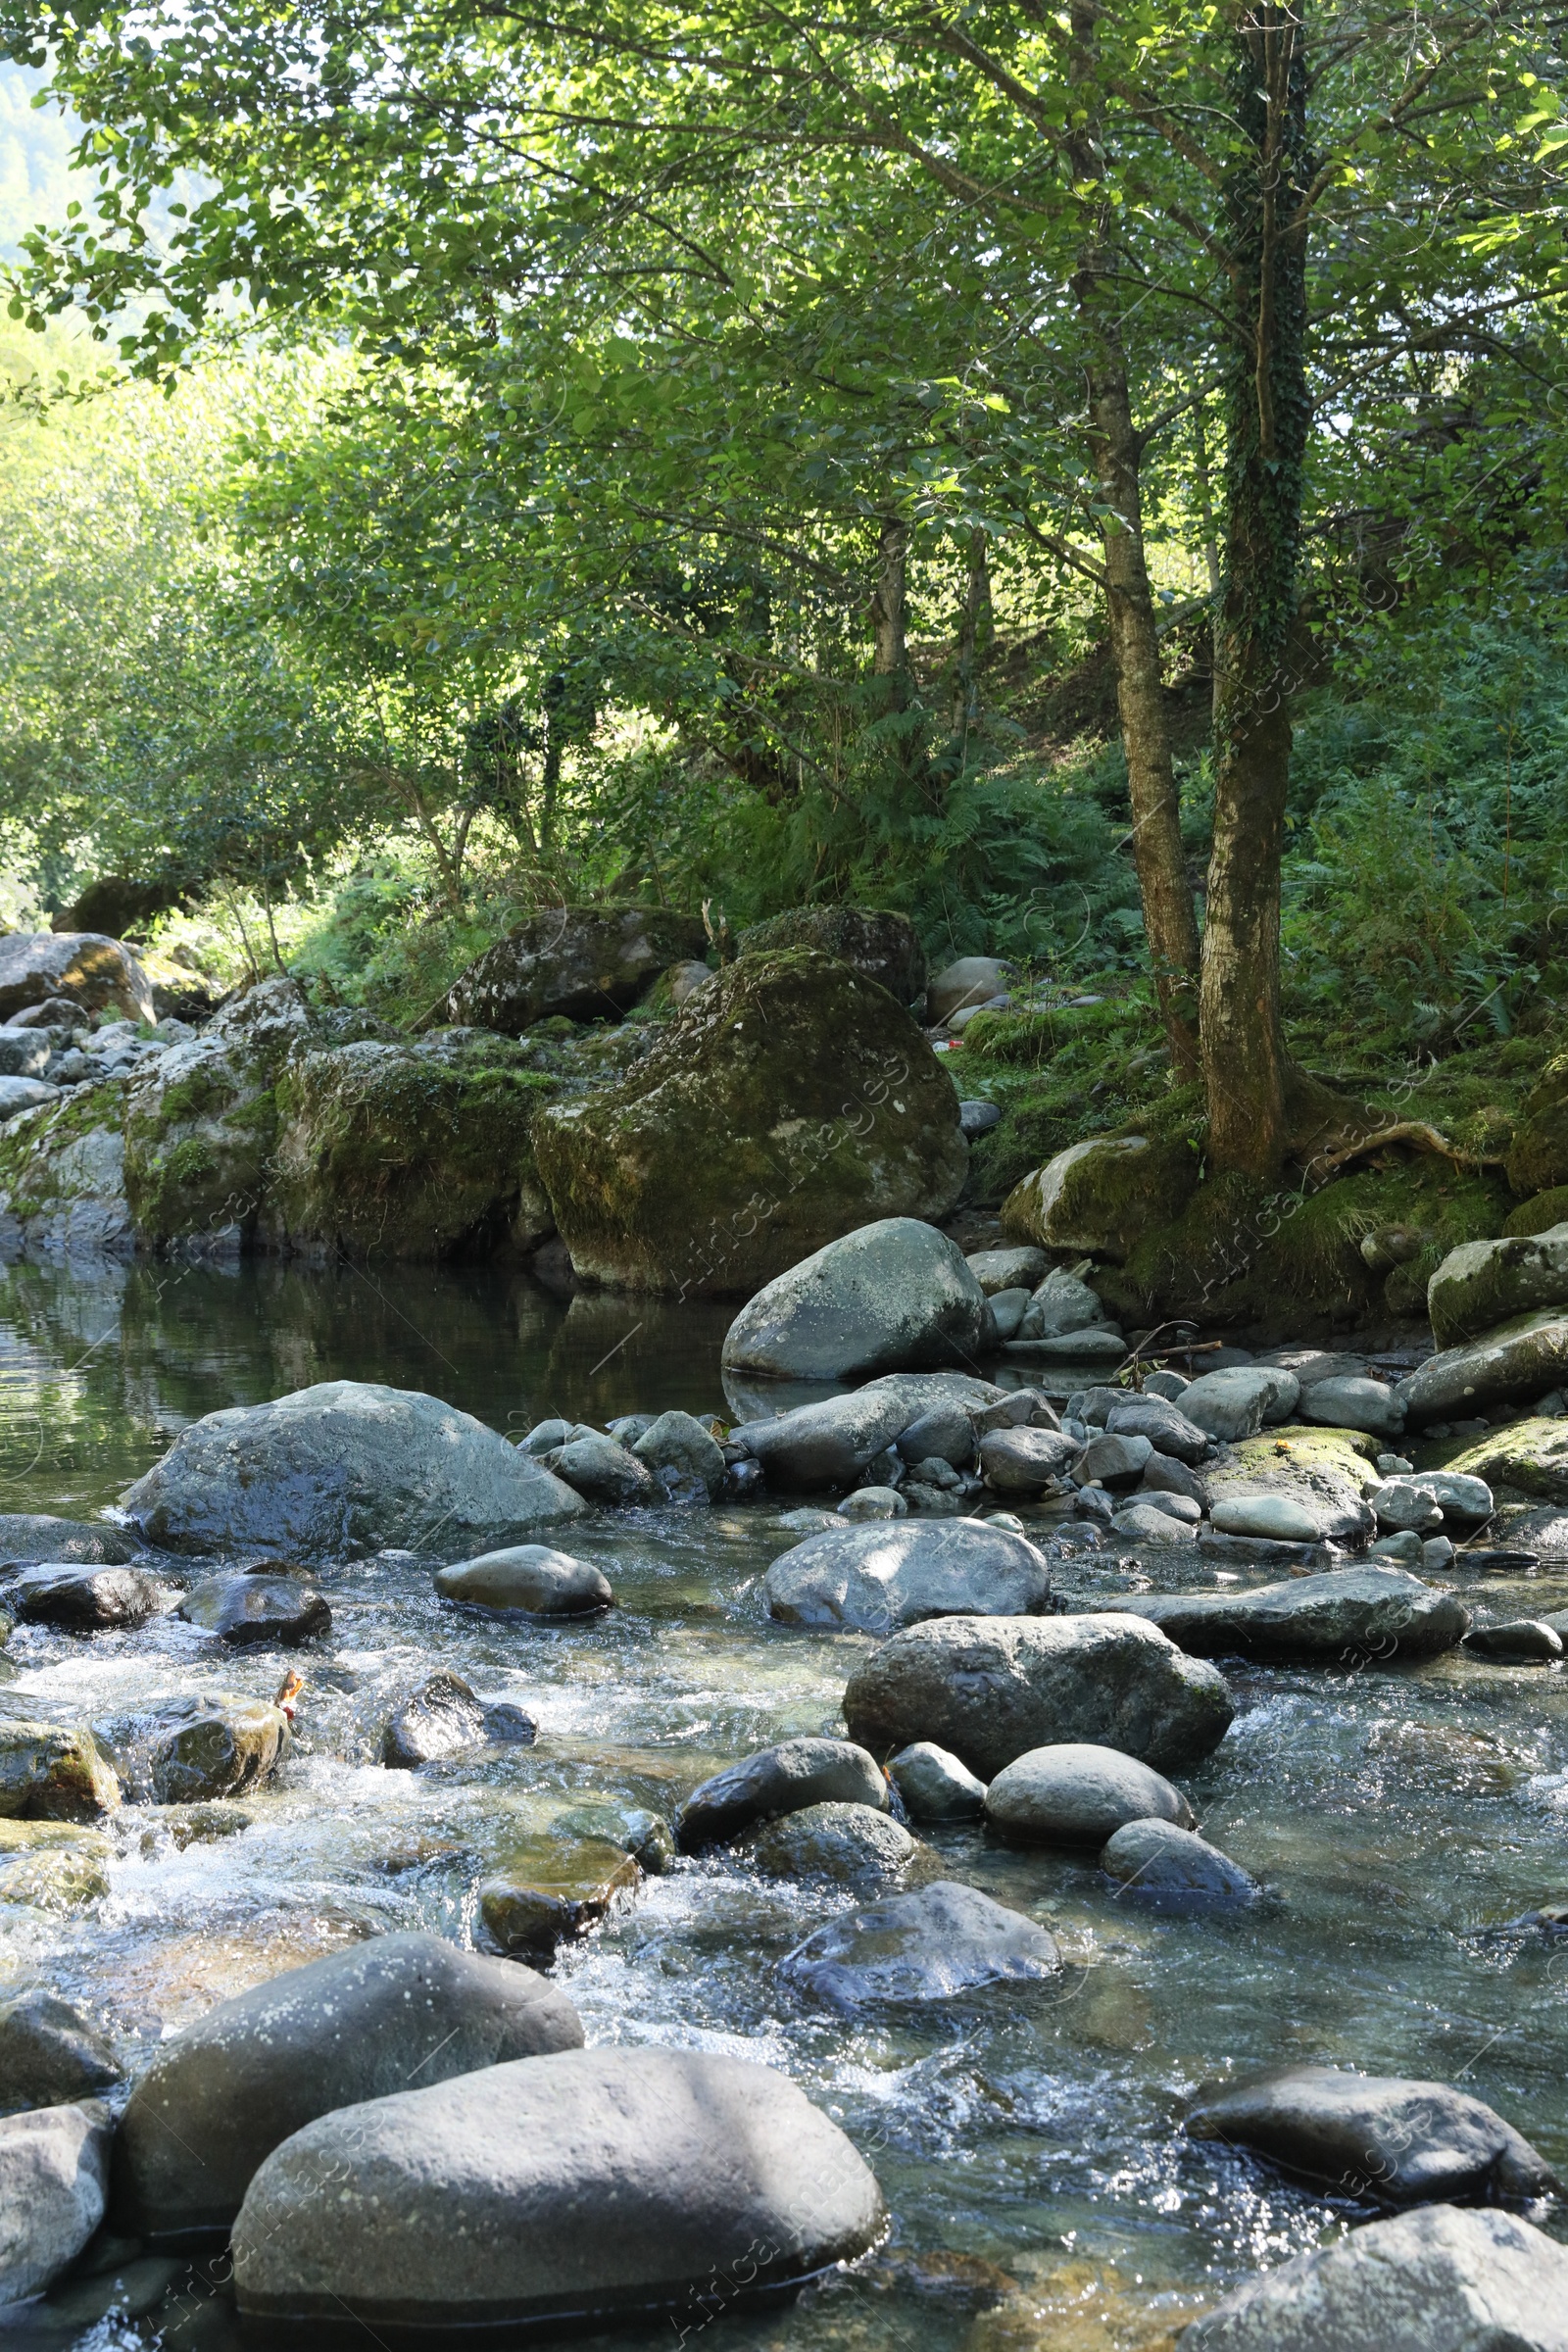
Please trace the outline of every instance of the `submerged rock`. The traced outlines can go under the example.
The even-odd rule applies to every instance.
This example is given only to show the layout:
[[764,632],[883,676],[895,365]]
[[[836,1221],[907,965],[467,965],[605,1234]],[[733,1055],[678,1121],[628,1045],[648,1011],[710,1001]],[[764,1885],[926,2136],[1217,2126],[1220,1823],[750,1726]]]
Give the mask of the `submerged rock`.
[[159,2048],[125,2109],[114,2156],[114,2223],[161,2244],[199,2246],[225,2239],[254,2173],[272,2150],[315,2119],[420,2081],[429,2083],[582,2044],[582,2025],[564,1993],[531,1972],[459,1948],[425,1933],[383,1936],[279,1976],[224,2001]]
[[868,1908],[836,1918],[810,1936],[781,1962],[781,1974],[801,1989],[845,2011],[882,2003],[948,2001],[992,1984],[1042,1982],[1059,1974],[1061,1959],[1054,1937],[1029,1918],[957,1882],[937,1881],[917,1891],[893,1895]]
[[165,1607],[167,1595],[155,1580],[131,1566],[97,1567],[77,1564],[41,1563],[24,1570],[7,1592],[6,1600],[24,1621],[49,1624],[76,1633],[134,1629]]
[[107,2088],[120,2081],[123,2072],[110,2044],[92,2021],[44,1986],[35,1984],[0,2002],[0,2100],[9,2106],[49,2108]]
[[1526,2201],[1553,2193],[1559,2185],[1548,2164],[1523,2136],[1480,2099],[1441,2082],[1365,2076],[1338,2068],[1306,2066],[1271,2072],[1251,2082],[1203,2093],[1186,2121],[1191,2136],[1245,2147],[1302,2180],[1389,2206],[1455,2199],[1468,2203]]
[[1028,1750],[1063,1741],[1086,1741],[1117,1748],[1162,1770],[1196,1762],[1221,1740],[1235,1712],[1228,1690],[1216,1670],[1185,1655],[1155,1628],[1128,1616],[1102,1614],[1014,1620],[953,1616],[914,1626],[895,1636],[853,1672],[843,1706],[852,1736],[883,1753],[925,1739],[949,1748],[988,1781]]
[[885,1811],[860,1803],[826,1802],[796,1810],[748,1833],[735,1848],[738,1857],[767,1876],[791,1878],[826,1878],[842,1884],[873,1886],[897,1875],[916,1853],[915,1839]]
[[1038,1613],[1050,1605],[1050,1571],[1045,1555],[1023,1537],[974,1520],[869,1525],[815,1533],[773,1563],[762,1584],[770,1616],[781,1622],[819,1630],[844,1626],[884,1633],[922,1619],[952,1614],[1015,1615]]
[[701,958],[707,944],[701,921],[663,908],[566,906],[535,913],[477,958],[451,987],[445,1006],[449,1019],[515,1038],[541,1020],[559,1015],[581,1023],[616,1017],[634,1005],[670,963]]
[[526,1841],[478,1886],[478,1908],[485,1930],[504,1953],[544,1958],[563,1942],[579,1938],[608,1917],[619,1898],[632,1894],[640,1873],[634,1856],[617,1840],[589,1838],[571,1844],[559,1838],[542,1838]]
[[1160,1628],[1183,1649],[1196,1656],[1239,1655],[1264,1662],[1371,1660],[1432,1657],[1455,1646],[1467,1631],[1470,1615],[1456,1596],[1396,1566],[1335,1569],[1246,1592],[1152,1595],[1106,1603],[1111,1611],[1131,1613]]
[[534,1139],[539,1165],[576,1272],[615,1287],[702,1296],[749,1295],[822,1245],[874,1219],[947,1215],[961,1189],[968,1159],[953,1084],[909,1015],[873,982],[814,950],[739,959],[690,999],[679,1019],[618,1084],[542,1112]]
[[1226,1908],[1250,1906],[1262,1891],[1248,1872],[1194,1832],[1167,1819],[1148,1818],[1128,1822],[1110,1837],[1100,1855],[1101,1869],[1127,1889],[1154,1903],[1183,1908]]
[[529,1456],[469,1415],[421,1393],[337,1380],[295,1392],[267,1404],[216,1411],[183,1430],[167,1455],[122,1494],[122,1502],[148,1541],[177,1550],[250,1549],[272,1556],[342,1557],[392,1547],[419,1549],[439,1534],[446,1543],[470,1542],[476,1550],[507,1543],[580,1514],[582,1499]]
[[541,2057],[345,2109],[300,2131],[256,2176],[234,2232],[234,2280],[241,2317],[249,2326],[334,2322],[347,2306],[362,2328],[609,2325],[632,2312],[647,2326],[665,2311],[702,2315],[770,2286],[796,2281],[860,2253],[877,2238],[885,2219],[875,2180],[847,2137],[783,2075],[734,2059],[682,2049],[601,2047]]
[[866,1750],[846,1740],[806,1737],[787,1740],[747,1758],[704,1782],[679,1808],[674,1827],[680,1851],[693,1854],[710,1845],[729,1842],[759,1822],[823,1803],[851,1803],[888,1810],[887,1788],[879,1766]]
[[901,1795],[909,1818],[920,1823],[978,1819],[984,1810],[987,1786],[955,1755],[927,1740],[913,1743],[892,1758],[887,1769]]
[[316,1588],[290,1577],[235,1573],[206,1578],[179,1603],[177,1616],[236,1647],[272,1643],[294,1647],[330,1630],[331,1615],[327,1602]]
[[1529,2224],[1509,2215],[1437,2205],[1363,2227],[1325,2250],[1304,2254],[1248,2281],[1183,2332],[1180,2352],[1563,2352],[1568,2339],[1560,2315],[1568,2305],[1568,2252]]
[[106,2109],[96,2102],[47,2106],[0,2119],[0,2303],[10,2305],[41,2293],[75,2259],[103,2218],[112,2121]]
[[434,1571],[433,1588],[445,1599],[499,1612],[516,1612],[544,1618],[572,1618],[601,1612],[613,1604],[613,1592],[601,1571],[591,1563],[541,1544],[527,1544],[487,1552]]
[[913,1217],[894,1215],[863,1226],[792,1266],[759,1292],[732,1322],[722,1347],[724,1368],[752,1376],[837,1379],[971,1362],[982,1349],[989,1322],[985,1296],[956,1245],[932,1225]]
[[1029,1750],[1006,1767],[990,1783],[985,1801],[987,1822],[1002,1838],[1014,1844],[1086,1844],[1099,1846],[1129,1822],[1159,1819],[1190,1830],[1196,1821],[1187,1798],[1158,1773],[1135,1758],[1102,1745],[1069,1741]]

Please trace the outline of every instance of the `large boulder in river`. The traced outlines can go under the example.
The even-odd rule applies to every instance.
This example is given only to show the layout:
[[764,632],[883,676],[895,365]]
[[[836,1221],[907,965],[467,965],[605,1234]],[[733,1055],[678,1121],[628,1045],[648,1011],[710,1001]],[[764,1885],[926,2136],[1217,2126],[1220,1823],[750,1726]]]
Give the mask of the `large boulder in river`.
[[1533,1236],[1468,1242],[1448,1253],[1432,1276],[1428,1288],[1428,1311],[1438,1348],[1448,1348],[1476,1339],[1523,1313],[1568,1304],[1568,1224],[1558,1224]]
[[341,2109],[297,2132],[256,2174],[233,2232],[234,2283],[242,2321],[256,2328],[338,2322],[345,2309],[368,2330],[587,2328],[710,2307],[710,2301],[795,2282],[864,2251],[885,2220],[876,2180],[845,2134],[782,2075],[733,2058],[689,2050],[609,2046],[544,2056]]
[[166,2245],[196,2246],[225,2239],[255,2171],[273,2149],[318,2116],[398,2090],[413,2079],[428,2084],[541,2053],[581,2047],[582,2025],[564,1994],[529,1971],[467,1951],[423,1933],[383,1936],[261,1984],[221,2003],[160,2048],[131,2095],[116,2144],[112,2186],[116,2225]]
[[535,1131],[535,1156],[576,1272],[613,1287],[715,1296],[748,1295],[829,1241],[876,1218],[942,1217],[956,1201],[968,1166],[956,1093],[912,1018],[873,982],[817,950],[741,959],[690,999],[679,1019],[619,1083],[543,1111]]
[[366,1258],[408,1259],[531,1251],[554,1231],[554,1219],[533,1165],[531,1138],[535,1114],[557,1082],[529,1067],[525,1049],[487,1032],[450,1029],[416,1041],[369,1041],[303,1054],[288,1064],[276,1083],[278,1133],[267,1224],[292,1247]]
[[862,1911],[840,1916],[818,1930],[787,1956],[780,1969],[787,1982],[846,2011],[883,2003],[946,2002],[988,1985],[1039,1982],[1059,1974],[1061,1961],[1054,1936],[1028,1917],[960,1883],[938,1881],[916,1891],[894,1895]]
[[1297,1504],[1314,1529],[1316,1540],[1358,1544],[1376,1533],[1375,1513],[1366,1495],[1379,1480],[1374,1465],[1377,1447],[1372,1440],[1351,1431],[1290,1424],[1242,1441],[1205,1468],[1204,1481],[1212,1504],[1266,1497]]
[[[1005,1398],[1007,1392],[962,1373],[886,1375],[846,1396],[820,1399],[767,1419],[742,1422],[733,1434],[763,1466],[769,1485],[785,1491],[831,1492],[853,1487],[872,1461],[917,1422],[942,1407],[979,1415]],[[931,1445],[929,1452],[945,1452],[941,1446]]]
[[1249,2280],[1184,2330],[1180,2352],[1568,2352],[1568,2250],[1514,2215],[1436,2204],[1356,2230],[1324,2250],[1307,2253]]
[[1304,2066],[1282,2069],[1243,2084],[1202,2093],[1186,2121],[1190,2135],[1249,2149],[1300,2180],[1391,2207],[1445,2200],[1478,2203],[1527,2202],[1554,2192],[1560,2185],[1544,2157],[1507,2122],[1477,2097],[1442,2082],[1365,2076],[1333,2067]]
[[0,1021],[52,998],[70,998],[85,1015],[111,1007],[129,1019],[150,1022],[155,1018],[151,989],[137,957],[119,940],[99,933],[14,933],[0,936]]
[[1264,1663],[1339,1663],[1346,1666],[1434,1656],[1455,1647],[1469,1627],[1469,1613],[1455,1595],[1391,1563],[1336,1569],[1244,1592],[1156,1594],[1104,1603],[1111,1612],[1127,1612],[1157,1627],[1190,1654],[1206,1657],[1243,1656]]
[[976,1520],[948,1519],[872,1523],[826,1529],[809,1537],[773,1563],[762,1584],[769,1613],[778,1622],[818,1630],[852,1629],[885,1634],[925,1619],[954,1614],[1010,1616],[1043,1613],[1050,1605],[1050,1569],[1044,1554],[1022,1535]]
[[398,1034],[368,1013],[311,1005],[294,982],[280,978],[254,985],[226,1002],[204,1032],[172,1047],[131,1087],[124,1115],[124,1183],[139,1237],[154,1249],[176,1245],[187,1252],[227,1254],[258,1239],[279,1238],[272,1210],[273,1160],[279,1132],[278,1082],[294,1059],[320,1050]]
[[8,2307],[39,2294],[76,2258],[103,2217],[112,2119],[101,2103],[58,2104],[0,2119],[0,2303]]
[[[1533,1416],[1495,1429],[1447,1456],[1447,1473],[1463,1475],[1500,1491],[1544,1501],[1568,1504],[1568,1417]],[[1416,1485],[1427,1485],[1426,1478],[1417,1478]],[[1450,1514],[1444,1503],[1446,1521]]]
[[814,948],[838,958],[886,989],[902,1006],[915,1008],[926,993],[927,961],[917,931],[907,917],[894,912],[846,907],[809,906],[783,912],[742,931],[736,944],[739,956],[769,955],[793,949]]
[[112,1080],[74,1090],[58,1101],[0,1123],[0,1259],[17,1254],[129,1257],[137,1245],[135,1224],[126,1191],[123,1124],[125,1090],[122,1080]]
[[1093,1743],[1063,1742],[1027,1751],[1001,1772],[986,1790],[985,1809],[988,1825],[1005,1841],[1019,1845],[1101,1845],[1128,1822],[1157,1819],[1191,1830],[1196,1820],[1186,1796],[1152,1768],[1118,1750]]
[[1069,1740],[1111,1746],[1166,1771],[1197,1762],[1221,1740],[1235,1713],[1229,1690],[1213,1667],[1187,1656],[1157,1629],[1129,1616],[1102,1614],[1024,1619],[948,1617],[913,1626],[895,1636],[855,1670],[845,1691],[844,1712],[852,1737],[879,1754],[926,1740],[950,1749],[987,1782],[1030,1749]]
[[756,1377],[846,1380],[865,1375],[971,1363],[985,1348],[991,1326],[985,1295],[957,1247],[934,1226],[912,1217],[891,1217],[866,1225],[819,1250],[767,1284],[741,1309],[724,1338],[723,1367]]
[[342,1558],[393,1547],[420,1549],[440,1537],[445,1546],[480,1551],[501,1547],[581,1513],[582,1499],[526,1453],[472,1417],[432,1396],[374,1384],[340,1381],[320,1384],[260,1405],[214,1412],[183,1430],[167,1455],[122,1495],[122,1504],[149,1542],[173,1550],[210,1552],[241,1548],[274,1557]]
[[1437,1419],[1470,1418],[1494,1404],[1543,1396],[1568,1378],[1568,1311],[1549,1308],[1516,1316],[1473,1342],[1440,1351],[1422,1364],[1396,1389],[1409,1422],[1418,1426]]
[[1178,1216],[1197,1187],[1199,1159],[1183,1139],[1167,1144],[1137,1135],[1091,1138],[1068,1147],[1018,1183],[1002,1205],[1001,1222],[1009,1239],[1053,1250],[1081,1250],[1119,1262],[1151,1227],[1166,1224]]
[[825,1803],[845,1803],[888,1810],[887,1785],[873,1757],[852,1741],[800,1736],[749,1756],[698,1786],[680,1809],[673,1825],[679,1849],[690,1854],[731,1840],[761,1822]]
[[580,1022],[617,1018],[638,1002],[667,965],[703,956],[708,943],[701,920],[665,908],[566,906],[540,910],[477,958],[453,984],[445,1003],[450,1020],[517,1038],[540,1020],[560,1015]]

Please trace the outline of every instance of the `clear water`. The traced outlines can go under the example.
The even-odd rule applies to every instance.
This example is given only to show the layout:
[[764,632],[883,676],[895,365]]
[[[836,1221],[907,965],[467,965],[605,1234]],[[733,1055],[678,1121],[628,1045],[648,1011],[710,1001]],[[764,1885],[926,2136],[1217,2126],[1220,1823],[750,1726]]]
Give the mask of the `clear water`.
[[[845,2024],[780,1987],[777,1959],[852,1895],[761,1881],[721,1860],[644,1881],[634,1906],[557,1965],[593,2039],[662,2041],[744,2053],[789,2071],[844,2126],[878,2171],[895,2222],[882,2258],[783,2310],[723,2313],[703,2330],[710,2349],[1151,2352],[1237,2278],[1342,2229],[1343,2212],[1179,2130],[1200,2083],[1294,2058],[1465,2082],[1568,2171],[1568,1938],[1493,1931],[1568,1888],[1568,1674],[1446,1659],[1415,1670],[1332,1674],[1232,1670],[1240,1717],[1215,1758],[1187,1785],[1208,1833],[1275,1890],[1266,1910],[1236,1921],[1148,1917],[1131,1909],[1086,1861],[1003,1853],[969,1831],[935,1834],[943,1868],[1050,1924],[1071,1962],[1058,1984],[912,2019]],[[794,1540],[770,1507],[605,1518],[572,1542],[611,1575],[620,1605],[592,1629],[556,1634],[466,1621],[437,1608],[422,1576],[374,1562],[326,1572],[333,1631],[308,1654],[296,1752],[243,1835],[178,1851],[122,1814],[109,1898],[70,1918],[0,1902],[0,1985],[42,1978],[99,2017],[128,2055],[243,1985],[369,1932],[420,1925],[463,1938],[488,1859],[590,1792],[668,1809],[718,1764],[790,1733],[836,1728],[844,1679],[866,1643],[771,1627],[758,1597],[761,1572]],[[88,1514],[113,1499],[191,1417],[340,1375],[427,1389],[514,1432],[555,1411],[598,1422],[626,1409],[722,1408],[717,1357],[727,1310],[552,1297],[522,1276],[409,1269],[368,1277],[250,1265],[232,1272],[143,1266],[92,1272],[19,1266],[0,1272],[0,1509]],[[21,1683],[100,1716],[177,1690],[271,1691],[276,1654],[212,1658],[199,1635],[168,1619],[90,1642],[20,1628],[8,1652]],[[409,1775],[372,1761],[391,1690],[441,1663],[539,1717],[538,1745]],[[80,2327],[63,2311],[12,2335],[18,2346],[227,2345],[224,2307],[179,2283],[149,2317]],[[1483,1597],[1535,1610],[1568,1604],[1568,1566]],[[1126,1579],[1104,1562],[1077,1571],[1083,1600]],[[632,2344],[677,2341],[667,2323]]]

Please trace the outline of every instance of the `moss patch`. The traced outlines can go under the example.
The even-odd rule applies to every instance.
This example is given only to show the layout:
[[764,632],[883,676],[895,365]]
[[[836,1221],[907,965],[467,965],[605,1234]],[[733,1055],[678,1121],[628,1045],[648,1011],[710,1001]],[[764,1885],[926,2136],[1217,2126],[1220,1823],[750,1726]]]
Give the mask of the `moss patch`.
[[1498,1501],[1523,1498],[1568,1503],[1568,1419],[1533,1416],[1474,1439],[1434,1441],[1419,1446],[1415,1458],[1419,1468],[1447,1468],[1487,1480]]
[[35,1217],[46,1216],[100,1189],[92,1156],[79,1150],[89,1138],[103,1133],[119,1141],[123,1121],[125,1090],[122,1080],[112,1080],[77,1090],[60,1102],[20,1115],[0,1127],[0,1207],[24,1225]]

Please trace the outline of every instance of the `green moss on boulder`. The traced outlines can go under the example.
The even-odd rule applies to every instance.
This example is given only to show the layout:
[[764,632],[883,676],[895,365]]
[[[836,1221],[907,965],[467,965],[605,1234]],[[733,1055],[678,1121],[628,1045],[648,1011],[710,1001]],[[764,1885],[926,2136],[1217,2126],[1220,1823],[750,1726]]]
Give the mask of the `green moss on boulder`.
[[897,913],[857,908],[810,906],[780,913],[742,932],[737,943],[740,956],[770,955],[801,948],[813,948],[841,959],[887,989],[901,1005],[911,1006],[924,998],[927,981],[926,957],[917,932],[907,917]]
[[542,1112],[534,1136],[539,1168],[577,1271],[612,1287],[718,1296],[747,1295],[841,1234],[887,1216],[942,1217],[956,1204],[968,1166],[954,1086],[915,1023],[884,989],[833,956],[806,948],[776,956],[742,956],[703,990],[619,1084]]
[[1525,1497],[1568,1504],[1568,1418],[1532,1416],[1489,1433],[1480,1440],[1448,1441],[1420,1447],[1419,1467],[1442,1467],[1486,1480],[1499,1502]]
[[125,1089],[122,1081],[109,1081],[76,1090],[57,1102],[24,1113],[0,1127],[0,1245],[8,1250],[70,1250],[126,1256],[135,1249],[135,1231],[125,1189],[122,1128]]
[[1507,1238],[1533,1237],[1568,1220],[1568,1184],[1562,1184],[1537,1194],[1514,1209],[1503,1222],[1502,1233]]
[[1186,1138],[1159,1139],[1139,1133],[1087,1139],[1070,1146],[1022,1180],[1004,1201],[1000,1219],[1009,1239],[1054,1250],[1084,1251],[1114,1262],[1126,1259],[1152,1225],[1164,1226],[1180,1214],[1198,1183],[1199,1159]]
[[1568,1182],[1568,1054],[1560,1054],[1549,1060],[1523,1102],[1514,1128],[1506,1164],[1507,1179],[1516,1195],[1532,1195]]
[[528,1066],[525,1049],[491,1033],[457,1030],[413,1043],[366,1042],[305,1054],[283,1071],[276,1088],[278,1133],[270,1215],[292,1246],[341,1250],[355,1257],[440,1258],[472,1249],[532,1248],[549,1235],[555,1224],[534,1166],[531,1138],[536,1113],[557,1083]]

